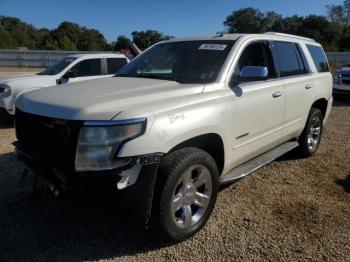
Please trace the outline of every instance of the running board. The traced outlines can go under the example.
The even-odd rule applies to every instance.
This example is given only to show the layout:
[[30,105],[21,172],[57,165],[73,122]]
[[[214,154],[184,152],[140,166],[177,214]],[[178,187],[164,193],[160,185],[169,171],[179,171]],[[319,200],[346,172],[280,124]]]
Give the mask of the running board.
[[234,181],[244,177],[250,174],[260,168],[276,159],[295,148],[300,144],[295,141],[287,142],[281,145],[276,147],[269,151],[231,170],[231,171],[219,180],[221,185],[234,182]]

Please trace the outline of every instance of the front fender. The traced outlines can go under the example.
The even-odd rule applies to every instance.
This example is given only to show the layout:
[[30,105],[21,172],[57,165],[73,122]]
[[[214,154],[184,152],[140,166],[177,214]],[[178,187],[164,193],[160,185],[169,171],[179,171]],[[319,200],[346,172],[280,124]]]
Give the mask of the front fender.
[[216,103],[212,101],[204,101],[204,102],[186,107],[160,113],[147,118],[147,128],[144,135],[125,144],[119,153],[119,157],[124,157],[147,154],[154,153],[168,153],[172,148],[181,143],[192,138],[205,134],[213,133],[218,134],[225,142],[230,132],[231,121],[230,123],[228,105],[224,103]]

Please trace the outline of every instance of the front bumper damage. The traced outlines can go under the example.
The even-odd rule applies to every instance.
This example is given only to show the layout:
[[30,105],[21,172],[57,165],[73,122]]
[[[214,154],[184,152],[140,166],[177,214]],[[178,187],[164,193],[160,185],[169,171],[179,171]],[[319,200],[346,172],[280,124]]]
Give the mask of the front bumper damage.
[[87,190],[101,191],[110,193],[110,196],[117,198],[118,202],[117,209],[127,209],[126,214],[131,217],[146,224],[150,221],[152,210],[152,205],[157,174],[158,167],[162,154],[158,153],[134,157],[132,162],[126,166],[118,169],[104,171],[84,172],[67,171],[63,172],[46,164],[31,150],[22,146],[18,141],[14,143],[19,161],[23,162],[26,167],[32,171],[36,175],[46,180],[53,192],[78,191],[84,192]]

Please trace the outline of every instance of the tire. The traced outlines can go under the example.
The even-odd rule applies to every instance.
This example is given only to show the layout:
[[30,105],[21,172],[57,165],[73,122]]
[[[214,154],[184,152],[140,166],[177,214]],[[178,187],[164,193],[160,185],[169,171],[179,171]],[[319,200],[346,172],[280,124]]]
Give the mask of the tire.
[[170,240],[178,242],[186,239],[192,236],[203,228],[213,209],[215,204],[219,188],[219,176],[217,167],[215,161],[209,154],[202,150],[195,148],[183,148],[171,153],[163,158],[160,164],[158,173],[161,179],[162,185],[159,189],[160,194],[156,217],[157,223],[160,229],[161,234]]
[[301,135],[298,140],[299,144],[298,151],[300,157],[309,157],[313,155],[317,150],[321,141],[322,134],[323,130],[323,115],[321,111],[319,109],[315,108],[311,108],[305,127]]

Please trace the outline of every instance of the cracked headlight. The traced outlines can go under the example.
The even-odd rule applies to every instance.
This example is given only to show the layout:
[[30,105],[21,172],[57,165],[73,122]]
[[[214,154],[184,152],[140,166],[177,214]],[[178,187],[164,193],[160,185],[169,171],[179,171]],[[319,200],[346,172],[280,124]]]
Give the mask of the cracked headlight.
[[0,85],[0,98],[5,98],[11,96],[11,88],[9,86],[5,85]]
[[117,158],[118,152],[122,145],[128,141],[142,135],[144,133],[146,125],[146,118],[140,118],[138,119],[110,121],[88,121],[84,123],[79,135],[76,154],[75,167],[76,171],[91,171],[108,170],[123,166],[129,163],[130,159]]

